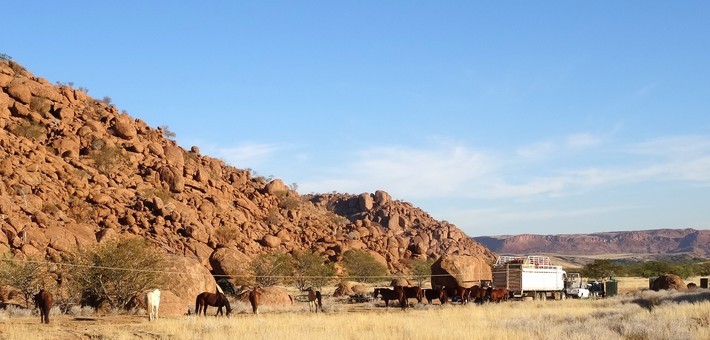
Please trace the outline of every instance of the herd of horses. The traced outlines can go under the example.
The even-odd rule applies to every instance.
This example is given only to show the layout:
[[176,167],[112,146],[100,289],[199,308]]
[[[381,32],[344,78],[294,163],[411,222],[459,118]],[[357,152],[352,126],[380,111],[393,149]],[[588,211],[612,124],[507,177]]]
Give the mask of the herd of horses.
[[419,287],[399,286],[392,288],[376,288],[373,294],[374,299],[379,297],[385,302],[385,306],[389,308],[389,301],[398,301],[401,309],[405,309],[409,306],[408,299],[415,299],[421,304],[425,298],[430,305],[435,300],[439,300],[440,304],[458,301],[462,304],[466,304],[471,301],[480,304],[487,302],[498,302],[507,301],[510,292],[504,288],[483,287],[475,285],[469,288],[457,286],[455,287],[445,287],[433,289],[423,289]]
[[[509,295],[507,289],[495,289],[491,287],[482,287],[475,285],[471,288],[457,287],[443,287],[439,289],[423,289],[419,287],[399,286],[392,288],[375,288],[373,295],[375,299],[379,297],[385,302],[385,306],[389,307],[389,301],[397,301],[403,310],[407,308],[409,299],[415,299],[421,304],[425,298],[430,305],[436,299],[442,304],[458,301],[465,304],[471,301],[477,303],[506,301]],[[201,293],[196,297],[195,306],[195,313],[198,317],[200,314],[207,315],[207,307],[217,307],[217,312],[214,316],[221,315],[229,316],[232,312],[229,300],[224,293],[218,291],[214,293],[208,292]],[[43,289],[34,296],[35,307],[40,310],[41,323],[49,323],[49,313],[52,308],[54,300],[52,294]],[[160,289],[154,289],[145,294],[145,303],[149,321],[157,320],[160,301]],[[311,288],[306,289],[310,312],[323,312],[322,297],[321,292]],[[248,291],[248,299],[251,305],[253,314],[259,315],[258,308],[261,302],[262,294],[258,288]]]

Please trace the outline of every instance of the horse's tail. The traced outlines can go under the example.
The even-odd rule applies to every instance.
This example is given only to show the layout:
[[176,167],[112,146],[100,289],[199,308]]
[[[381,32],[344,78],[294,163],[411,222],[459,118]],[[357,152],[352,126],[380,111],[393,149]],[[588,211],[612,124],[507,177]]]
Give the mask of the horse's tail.
[[289,293],[288,295],[289,299],[291,304],[293,304],[293,298]]
[[316,291],[316,296],[318,303],[319,306],[323,305],[322,304],[322,296],[320,291]]
[[196,297],[195,306],[195,313],[198,317],[200,313],[201,297],[201,295],[199,295]]

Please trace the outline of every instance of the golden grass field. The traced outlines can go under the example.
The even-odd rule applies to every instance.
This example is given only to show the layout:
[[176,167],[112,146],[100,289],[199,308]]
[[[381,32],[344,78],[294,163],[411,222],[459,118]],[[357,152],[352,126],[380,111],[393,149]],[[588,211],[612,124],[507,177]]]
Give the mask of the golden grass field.
[[[331,297],[324,301],[326,313],[313,314],[308,312],[307,303],[297,303],[291,307],[272,308],[264,307],[260,316],[249,315],[247,306],[236,305],[237,314],[229,318],[188,316],[173,318],[162,318],[155,322],[149,322],[145,316],[94,316],[82,319],[64,315],[54,316],[50,325],[40,325],[38,316],[9,317],[0,314],[0,339],[217,339],[234,338],[257,339],[307,339],[311,340],[362,339],[620,339],[710,339],[710,290],[699,289],[693,292],[662,291],[656,292],[629,288],[633,283],[647,285],[647,279],[629,280],[620,279],[620,296],[594,300],[534,301],[511,301],[499,304],[437,305],[419,306],[402,311],[398,308],[383,308],[381,300],[373,304],[355,305],[341,304]],[[350,306],[359,306],[356,311]]]

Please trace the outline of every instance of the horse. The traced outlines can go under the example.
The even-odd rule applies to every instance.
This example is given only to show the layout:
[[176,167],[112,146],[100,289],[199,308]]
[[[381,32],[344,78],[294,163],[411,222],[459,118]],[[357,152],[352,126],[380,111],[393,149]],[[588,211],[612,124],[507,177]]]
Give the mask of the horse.
[[160,300],[160,289],[155,289],[148,292],[145,297],[145,302],[149,316],[149,321],[156,320],[158,319],[158,312]]
[[402,310],[406,309],[407,305],[407,299],[404,291],[401,286],[397,286],[393,289],[383,288],[376,288],[373,295],[374,299],[378,297],[379,294],[385,302],[387,308],[390,300],[395,300],[399,301]]
[[411,298],[415,298],[421,305],[423,298],[423,291],[420,287],[416,286],[414,287],[403,287],[403,290],[405,294],[407,299]]
[[498,303],[502,301],[507,301],[509,294],[509,293],[508,289],[504,288],[495,288],[489,287],[488,292],[488,297],[490,302],[494,302]]
[[434,299],[438,299],[442,305],[446,303],[448,299],[446,293],[446,291],[442,289],[424,289],[424,295],[430,305]]
[[461,298],[461,302],[462,304],[466,304],[467,303],[467,299],[466,288],[460,286],[457,286],[453,287],[444,287],[441,289],[445,289],[447,297],[449,297],[453,300],[457,296]]
[[40,309],[41,323],[49,324],[49,314],[54,302],[52,294],[42,288],[34,297],[35,306]]
[[470,288],[467,288],[467,301],[472,301],[479,304],[482,304],[487,296],[487,289],[481,287],[477,285],[475,285]]
[[196,300],[196,304],[195,311],[198,317],[201,311],[206,317],[207,313],[207,306],[213,306],[218,307],[217,314],[216,312],[215,316],[223,314],[222,307],[226,307],[226,316],[230,315],[232,310],[229,302],[227,298],[224,294],[218,293],[203,292],[197,296]]
[[312,311],[312,307],[315,307],[315,311],[317,314],[319,307],[322,313],[323,312],[322,305],[322,296],[320,291],[314,291],[311,286],[305,291],[308,291],[309,309],[309,311]]
[[248,297],[254,314],[258,315],[259,314],[258,309],[258,304],[259,306],[261,296],[261,292],[259,292],[256,288],[249,292],[249,296]]

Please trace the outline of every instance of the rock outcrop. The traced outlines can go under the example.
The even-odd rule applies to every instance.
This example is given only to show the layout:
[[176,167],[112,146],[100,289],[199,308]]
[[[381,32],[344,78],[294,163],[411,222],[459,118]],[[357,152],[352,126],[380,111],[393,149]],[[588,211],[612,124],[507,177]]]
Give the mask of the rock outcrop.
[[432,274],[431,281],[432,287],[455,287],[457,286],[469,288],[474,285],[480,284],[480,280],[491,280],[492,276],[491,265],[482,258],[473,256],[449,255],[444,255],[431,265]]
[[450,223],[438,221],[409,203],[395,200],[385,191],[357,195],[335,194],[302,196],[278,179],[268,180],[200,153],[198,146],[183,150],[162,128],[154,128],[105,101],[93,99],[81,90],[64,85],[54,86],[47,80],[33,75],[16,62],[0,61],[0,214],[4,222],[0,227],[0,250],[20,257],[33,256],[59,260],[78,249],[112,240],[138,236],[146,239],[173,257],[171,271],[180,272],[169,290],[186,305],[193,304],[195,295],[203,291],[214,291],[214,280],[209,274],[231,274],[239,271],[244,262],[263,252],[313,251],[335,262],[340,261],[344,252],[354,249],[370,252],[393,272],[406,272],[405,260],[412,258],[435,259],[444,254],[474,256],[493,259],[493,254]]

